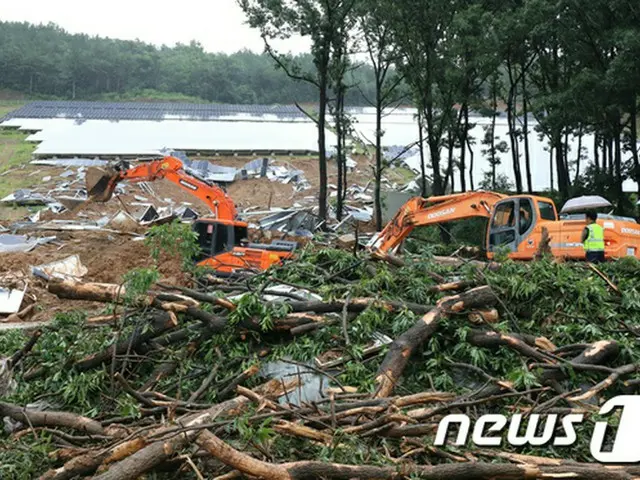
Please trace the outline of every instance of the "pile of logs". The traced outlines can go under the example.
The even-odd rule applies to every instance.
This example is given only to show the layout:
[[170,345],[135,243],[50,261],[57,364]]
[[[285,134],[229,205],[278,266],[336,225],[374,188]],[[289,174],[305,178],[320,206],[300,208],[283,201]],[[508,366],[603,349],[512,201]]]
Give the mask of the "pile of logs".
[[[433,306],[364,296],[314,301],[293,291],[274,290],[281,280],[263,285],[257,295],[279,297],[289,308],[265,333],[260,318],[244,318],[238,323],[231,323],[237,303],[229,298],[252,290],[245,278],[215,280],[216,284],[187,288],[160,283],[131,301],[123,286],[52,279],[47,290],[61,298],[112,304],[116,313],[87,319],[86,328],[107,328],[133,312],[146,311],[147,325],[120,336],[106,349],[72,361],[63,367],[80,372],[106,368],[113,383],[108,395],[125,395],[140,405],[138,416],[119,416],[107,409],[93,419],[65,411],[43,411],[0,402],[0,416],[22,424],[11,436],[16,439],[47,431],[57,448],[50,455],[56,466],[42,474],[41,479],[59,480],[91,476],[103,480],[135,479],[148,472],[166,473],[167,478],[178,478],[347,479],[393,479],[416,478],[439,479],[628,479],[640,477],[640,467],[627,465],[610,468],[604,465],[520,454],[514,451],[461,447],[454,449],[432,446],[439,421],[448,414],[508,411],[515,413],[593,413],[598,410],[592,402],[623,378],[637,371],[637,365],[616,365],[621,347],[615,340],[560,346],[545,337],[522,333],[509,333],[493,328],[504,305],[494,290],[480,280],[449,280],[434,274],[438,282],[427,288],[434,296]],[[186,352],[194,352],[215,335],[234,329],[240,342],[248,335],[277,337],[279,342],[294,342],[302,335],[312,335],[324,328],[338,325],[349,344],[348,323],[371,306],[390,312],[412,311],[419,319],[376,357],[378,366],[371,392],[358,391],[339,382],[334,373],[306,365],[332,385],[320,401],[291,403],[289,395],[301,386],[302,378],[260,379],[258,362],[219,382],[220,373],[232,371],[242,362],[225,356],[219,347],[209,372],[199,372],[201,379],[193,391],[178,389],[160,391],[158,385],[175,373],[179,362],[175,357],[162,359],[163,348],[184,343]],[[526,369],[536,374],[536,387],[517,389],[514,383],[468,363],[451,361],[449,367],[483,382],[482,387],[464,394],[439,390],[426,381],[422,391],[406,391],[401,382],[407,368],[431,338],[440,334],[442,323],[454,321],[470,326],[464,342],[495,355],[506,350],[518,355]],[[253,426],[269,419],[271,434],[334,449],[348,449],[346,437],[380,451],[387,460],[386,465],[350,465],[319,461],[299,454],[285,462],[257,440],[239,440],[234,421],[241,415]],[[567,390],[567,381],[574,372],[592,372],[597,379],[591,386]],[[16,378],[23,382],[39,380],[51,372],[38,364],[25,367]],[[38,330],[10,360],[12,366],[24,361],[44,333]],[[138,378],[127,365],[153,358],[157,364],[148,378]],[[269,342],[265,340],[255,358],[269,356]],[[215,390],[215,404],[203,401],[211,390]]]

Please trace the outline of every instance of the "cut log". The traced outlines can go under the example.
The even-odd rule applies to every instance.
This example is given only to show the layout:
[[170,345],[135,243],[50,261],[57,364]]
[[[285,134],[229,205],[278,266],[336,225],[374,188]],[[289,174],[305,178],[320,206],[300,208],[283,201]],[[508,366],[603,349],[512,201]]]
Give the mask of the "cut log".
[[47,288],[49,292],[56,295],[60,298],[79,300],[94,301],[106,303],[113,303],[125,296],[125,290],[124,286],[115,284],[99,283],[88,283],[70,280],[64,280],[53,278],[47,283]]
[[439,322],[453,313],[458,313],[464,310],[475,309],[493,306],[498,301],[489,286],[482,286],[460,294],[444,298],[438,302],[437,306],[426,314],[412,327],[404,333],[393,342],[378,371],[376,381],[378,386],[376,397],[386,397],[391,395],[396,383],[402,374],[411,356],[436,330]]
[[86,417],[67,412],[57,411],[39,411],[28,409],[15,405],[3,402],[0,402],[0,418],[7,416],[28,426],[39,427],[63,427],[73,429],[87,434],[98,435],[104,435],[104,430],[100,423]]
[[[92,301],[98,302],[122,304],[125,300],[126,290],[123,285],[101,283],[83,282],[72,280],[63,280],[54,278],[48,282],[47,288],[50,293],[54,294],[60,298],[66,299]],[[197,307],[201,304],[188,296],[163,293],[153,294],[149,292],[136,302],[136,305],[140,307],[151,306],[168,311],[179,313],[185,312],[190,307]]]

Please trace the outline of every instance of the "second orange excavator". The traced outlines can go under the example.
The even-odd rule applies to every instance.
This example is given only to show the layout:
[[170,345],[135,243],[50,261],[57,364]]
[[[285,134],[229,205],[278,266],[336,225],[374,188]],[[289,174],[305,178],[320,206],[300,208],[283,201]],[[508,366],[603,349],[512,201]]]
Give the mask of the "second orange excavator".
[[[535,257],[546,231],[552,256],[584,261],[586,255],[580,237],[586,224],[585,216],[571,216],[567,218],[559,218],[555,205],[551,199],[532,195],[507,196],[490,191],[474,191],[463,193],[425,198],[415,197],[409,200],[379,234],[370,241],[368,249],[377,256],[394,253],[415,227],[437,224],[475,217],[483,217],[489,220],[485,236],[485,245],[488,258],[492,258],[499,249],[505,249],[511,259],[530,260]],[[597,222],[603,227],[605,236],[605,259],[613,259],[628,256],[640,258],[640,225],[633,218],[599,215]]]
[[219,273],[226,274],[244,270],[261,271],[290,257],[297,246],[296,242],[282,241],[275,241],[271,244],[253,244],[248,242],[248,224],[238,219],[237,211],[234,203],[222,188],[186,172],[180,159],[172,156],[167,156],[161,159],[141,162],[133,167],[125,160],[107,168],[90,168],[86,174],[86,186],[89,199],[95,202],[107,202],[112,196],[118,183],[123,182],[146,182],[165,179],[174,183],[206,204],[211,211],[211,216],[201,218],[194,222],[193,228],[197,234],[201,253],[197,260],[199,266],[208,267]]

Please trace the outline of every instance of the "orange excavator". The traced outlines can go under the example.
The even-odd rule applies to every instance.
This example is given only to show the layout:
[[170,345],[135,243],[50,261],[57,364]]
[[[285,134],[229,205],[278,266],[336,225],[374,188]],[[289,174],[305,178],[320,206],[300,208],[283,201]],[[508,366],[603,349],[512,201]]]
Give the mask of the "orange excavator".
[[[394,253],[415,227],[425,226],[476,217],[483,217],[489,220],[485,238],[487,257],[492,259],[497,251],[505,249],[511,259],[530,260],[534,258],[543,239],[543,228],[547,231],[551,253],[555,256],[568,259],[585,260],[585,253],[581,237],[587,220],[581,215],[559,218],[554,202],[547,198],[530,195],[507,196],[497,193],[485,191],[476,191],[463,193],[425,198],[415,197],[409,200],[379,234],[373,237],[367,248],[376,256]],[[610,259],[632,256],[640,259],[640,225],[633,218],[599,215],[597,222],[603,227],[605,236],[605,258]]]
[[112,196],[118,183],[125,181],[132,182],[147,182],[162,179],[167,179],[204,202],[212,212],[212,216],[200,218],[192,224],[197,235],[201,253],[197,260],[199,266],[209,267],[219,273],[226,274],[244,270],[262,271],[291,257],[297,245],[295,242],[277,240],[270,244],[248,244],[248,224],[238,219],[235,204],[223,189],[186,172],[180,159],[172,156],[167,156],[161,159],[142,162],[132,167],[128,162],[122,161],[111,167],[104,168],[92,167],[86,171],[86,186],[89,199],[96,202],[107,202]]

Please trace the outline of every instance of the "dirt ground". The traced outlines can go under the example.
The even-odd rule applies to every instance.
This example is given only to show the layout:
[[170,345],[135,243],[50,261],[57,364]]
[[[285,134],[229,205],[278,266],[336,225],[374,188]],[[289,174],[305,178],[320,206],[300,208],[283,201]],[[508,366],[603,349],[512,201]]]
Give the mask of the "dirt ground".
[[[133,240],[133,236],[104,232],[72,231],[35,232],[36,236],[57,236],[54,243],[39,246],[27,253],[0,253],[0,286],[20,288],[27,280],[29,298],[25,302],[34,302],[38,306],[28,321],[41,321],[51,319],[58,312],[81,309],[97,315],[106,307],[83,302],[61,301],[47,292],[45,282],[31,275],[31,267],[58,260],[77,254],[88,271],[83,280],[95,282],[120,283],[124,274],[134,268],[149,266],[154,262],[143,242]],[[240,212],[251,207],[263,210],[273,207],[290,207],[297,203],[312,206],[316,205],[319,182],[317,159],[313,157],[277,159],[279,164],[304,171],[311,188],[296,193],[293,184],[284,184],[264,178],[235,181],[226,188]],[[202,215],[209,213],[206,205],[178,186],[166,180],[151,183],[152,194],[133,184],[125,185],[126,194],[114,196],[108,203],[90,204],[75,212],[67,211],[61,214],[41,211],[40,220],[98,220],[106,215],[110,217],[121,210],[133,213],[145,208],[135,203],[152,203],[157,208],[170,205],[188,204]],[[64,181],[76,181],[76,175],[66,178],[59,177],[67,169],[33,165],[28,163],[14,168],[4,176],[5,183],[17,180],[21,188],[29,188],[45,194],[50,192]],[[34,207],[0,206],[0,224],[9,227],[13,222],[23,220],[38,210]],[[367,158],[357,157],[358,166],[349,174],[349,183],[365,187],[371,179],[371,170]],[[163,278],[168,283],[180,283],[184,280],[178,260],[163,262],[158,266]],[[217,157],[211,160],[218,165],[239,167],[254,158],[241,157]],[[329,184],[337,184],[337,171],[335,163],[329,162]],[[85,183],[77,182],[71,188],[82,187]],[[144,233],[144,227],[138,227],[138,233]],[[12,278],[21,280],[12,284]]]

